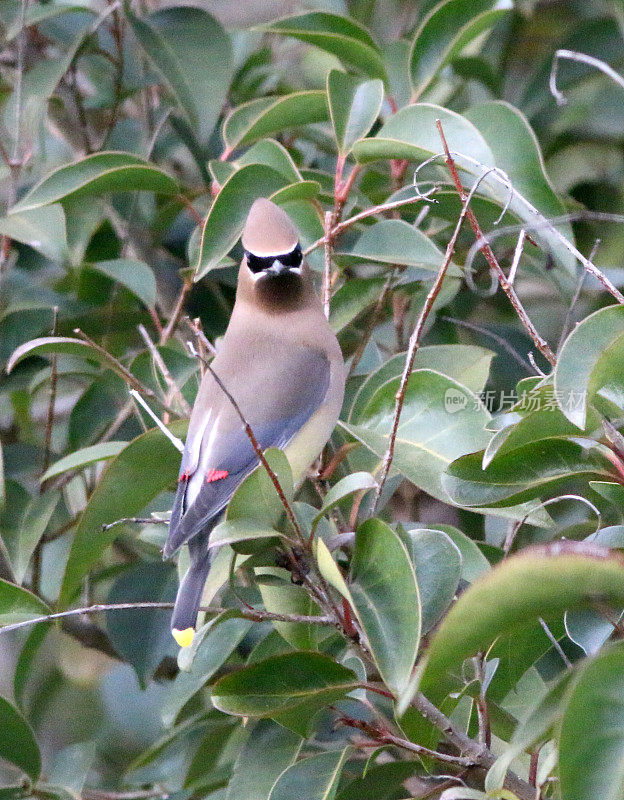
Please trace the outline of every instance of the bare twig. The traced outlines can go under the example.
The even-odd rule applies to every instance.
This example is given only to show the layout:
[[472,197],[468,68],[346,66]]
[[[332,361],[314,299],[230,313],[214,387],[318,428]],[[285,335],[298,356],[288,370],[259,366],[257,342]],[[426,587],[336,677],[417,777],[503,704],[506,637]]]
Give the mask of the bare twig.
[[572,664],[554,635],[545,621],[540,616],[539,620],[540,624],[546,635],[551,642],[555,650],[559,655],[567,668],[571,668]]
[[366,347],[381,316],[385,302],[393,282],[394,274],[394,269],[388,276],[380,294],[376,304],[370,316],[366,329],[359,342],[351,361],[349,368],[349,375],[353,374],[365,351]]
[[129,393],[145,410],[157,426],[165,435],[177,450],[182,453],[184,450],[184,443],[180,439],[170,432],[164,424],[154,413],[138,392],[130,388]]
[[183,283],[175,306],[171,316],[167,324],[164,329],[160,339],[160,344],[162,345],[166,343],[176,328],[182,315],[186,298],[192,286],[192,280],[185,279]]
[[530,363],[523,358],[504,338],[484,327],[471,322],[464,321],[453,317],[440,315],[439,320],[447,321],[455,325],[463,327],[491,338],[495,341],[513,357],[515,361],[530,373],[534,371]]
[[373,514],[376,509],[389,473],[393,459],[400,418],[409,379],[412,373],[415,357],[420,345],[420,340],[425,324],[442,286],[443,281],[453,256],[456,243],[463,221],[468,211],[470,201],[478,186],[478,181],[467,197],[462,197],[463,206],[453,234],[447,246],[445,255],[435,280],[425,300],[418,319],[409,341],[406,360],[399,387],[395,396],[395,405],[392,428],[387,449],[382,464],[381,473],[375,493],[373,505]]
[[513,285],[521,257],[523,252],[524,244],[526,237],[526,231],[523,227],[520,232],[515,249],[511,267],[509,272],[508,279],[510,285]]
[[171,396],[176,398],[182,410],[185,415],[190,415],[191,411],[191,407],[184,397],[180,389],[172,378],[171,374],[158,350],[144,326],[141,323],[138,327],[139,332],[150,352],[155,363],[159,369],[170,391]]
[[107,531],[121,524],[154,524],[169,525],[169,520],[150,517],[146,518],[132,517],[125,517],[115,520],[114,522],[106,524],[102,524],[102,531]]
[[[581,274],[579,279],[573,296],[570,302],[562,328],[560,337],[557,348],[558,355],[567,336],[571,324],[573,311],[580,296],[587,272],[586,271]],[[589,261],[593,262],[596,254],[601,243],[601,238],[596,238],[589,255]]]
[[[174,602],[136,602],[127,603],[98,604],[37,617],[0,627],[0,633],[5,633],[44,622],[52,621],[69,617],[94,614],[102,612],[139,609],[164,610],[174,609]],[[255,609],[251,610],[238,610],[242,617],[254,621],[269,620],[310,624],[335,625],[335,620],[327,616],[281,614]],[[203,612],[217,614],[232,610],[224,607],[204,606],[199,609]]]
[[567,101],[564,95],[557,87],[557,78],[559,63],[559,59],[566,59],[592,66],[605,74],[609,77],[618,85],[624,89],[624,78],[614,70],[605,62],[589,55],[578,52],[565,49],[560,49],[555,52],[552,64],[549,82],[549,88],[558,105],[565,105]]
[[[489,244],[484,244],[481,249],[490,267],[497,276],[502,289],[506,293],[523,325],[539,350],[553,367],[556,363],[556,357],[546,341],[540,336],[521,303],[513,287],[509,282],[495,256]],[[446,139],[440,120],[436,120],[436,125],[441,138],[446,156],[446,162],[459,196],[465,202],[467,194],[462,184],[454,161],[450,153]],[[483,239],[482,232],[475,215],[471,210],[467,209],[466,213],[471,226],[477,239]]]
[[323,305],[325,316],[329,321],[330,311],[331,287],[331,279],[332,239],[331,233],[336,212],[326,211],[324,219],[324,228],[325,232],[324,243],[324,264],[323,289]]
[[[333,240],[344,231],[351,227],[358,222],[369,217],[384,213],[418,202],[431,201],[429,194],[421,195],[378,205],[369,208],[345,220],[334,225],[331,231],[331,236]],[[326,237],[325,235],[317,240],[304,251],[304,255],[306,255],[325,243]]]

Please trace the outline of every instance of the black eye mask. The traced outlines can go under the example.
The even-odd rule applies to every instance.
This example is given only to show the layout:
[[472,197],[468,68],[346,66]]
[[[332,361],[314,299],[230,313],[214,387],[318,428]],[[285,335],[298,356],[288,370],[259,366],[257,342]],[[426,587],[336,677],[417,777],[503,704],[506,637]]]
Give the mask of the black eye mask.
[[262,257],[254,254],[246,250],[245,253],[249,269],[255,274],[270,268],[277,259],[283,266],[290,268],[296,268],[301,265],[303,257],[300,244],[297,244],[295,248],[288,253]]

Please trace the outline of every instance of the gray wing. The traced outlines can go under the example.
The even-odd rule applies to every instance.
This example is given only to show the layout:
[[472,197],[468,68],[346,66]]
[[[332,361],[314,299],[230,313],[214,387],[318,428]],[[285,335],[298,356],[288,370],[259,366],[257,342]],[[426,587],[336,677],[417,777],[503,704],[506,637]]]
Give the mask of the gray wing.
[[[212,441],[213,449],[219,453],[218,462],[213,465],[220,471],[227,472],[227,476],[208,482],[204,481],[199,492],[192,502],[188,502],[188,480],[179,480],[170,523],[169,534],[164,550],[164,556],[169,557],[182,545],[214,523],[216,517],[223,509],[240,483],[258,464],[258,458],[241,422],[240,427],[218,434],[216,446]],[[330,379],[330,364],[325,354],[319,351],[303,350],[297,372],[306,376],[303,392],[300,380],[288,382],[288,376],[282,388],[282,406],[289,409],[289,414],[273,420],[255,424],[250,420],[254,434],[263,451],[271,447],[284,448],[293,437],[307,422],[322,403],[327,393]],[[189,463],[189,449],[193,444],[187,440],[182,460],[181,474],[184,475],[184,465]],[[210,429],[204,433],[204,441],[210,438]]]

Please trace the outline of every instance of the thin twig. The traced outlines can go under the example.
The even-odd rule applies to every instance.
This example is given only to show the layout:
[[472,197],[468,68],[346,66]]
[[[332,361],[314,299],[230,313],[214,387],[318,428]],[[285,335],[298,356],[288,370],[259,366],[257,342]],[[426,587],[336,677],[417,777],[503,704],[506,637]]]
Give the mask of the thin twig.
[[176,328],[182,315],[183,310],[186,297],[192,286],[192,281],[185,279],[183,283],[175,306],[171,316],[167,324],[164,329],[160,339],[160,344],[162,345],[166,343]]
[[143,325],[139,323],[138,330],[150,352],[155,363],[159,369],[171,393],[171,397],[175,396],[184,414],[188,416],[191,412],[191,407],[183,395],[180,389],[175,382],[160,353]]
[[406,360],[399,387],[396,393],[392,428],[387,449],[382,464],[381,472],[372,507],[374,513],[378,504],[392,464],[401,413],[405,398],[408,382],[412,372],[416,354],[420,345],[420,339],[426,322],[435,301],[441,289],[444,278],[453,256],[456,243],[463,221],[468,211],[470,201],[479,184],[476,183],[469,195],[462,199],[463,206],[453,234],[447,246],[445,255],[435,280],[426,298],[418,319],[409,341]]
[[374,330],[382,314],[385,302],[392,285],[395,270],[392,270],[388,276],[380,294],[376,304],[370,316],[366,329],[359,342],[350,364],[349,369],[349,375],[352,375],[360,361],[370,340]]
[[[413,203],[427,201],[431,202],[429,194],[421,195],[378,205],[369,208],[335,225],[331,231],[331,236],[333,240],[344,231],[351,227],[358,222],[369,217],[391,211]],[[326,237],[325,235],[313,243],[304,251],[304,255],[307,255],[314,250],[325,243]]]
[[[0,627],[0,633],[5,633],[41,623],[74,616],[87,615],[103,612],[138,609],[165,610],[173,609],[174,602],[137,602],[127,603],[98,604],[37,617]],[[283,614],[254,609],[251,611],[242,609],[238,610],[243,618],[255,621],[268,620],[309,624],[335,625],[335,620],[328,616],[300,615]],[[203,606],[199,611],[215,614],[220,614],[232,609],[223,607]]]
[[557,87],[557,79],[559,59],[566,59],[591,66],[599,70],[608,76],[618,85],[624,89],[624,78],[603,61],[594,57],[578,52],[565,49],[560,49],[555,52],[552,64],[549,82],[549,88],[556,101],[559,106],[567,104],[567,101],[564,95]]
[[[557,353],[558,355],[567,336],[571,324],[573,311],[580,296],[587,272],[585,270],[581,275],[578,282],[573,296],[570,302],[562,328],[560,338],[557,347]],[[593,245],[588,258],[592,263],[601,243],[601,239],[597,238]]]
[[331,234],[334,218],[335,220],[335,212],[326,210],[324,220],[324,228],[325,232],[324,243],[324,270],[322,290],[323,290],[323,305],[325,316],[329,321],[330,311],[331,287],[331,276],[332,244],[333,240]]
[[523,251],[525,239],[526,239],[526,231],[523,227],[519,234],[511,266],[508,277],[509,284],[513,286],[515,278]]
[[475,332],[491,338],[495,341],[513,357],[515,361],[530,373],[532,374],[534,371],[530,363],[523,358],[504,338],[486,328],[476,324],[448,316],[440,315],[439,320],[446,321],[458,326],[464,327]]
[[182,453],[184,452],[184,443],[180,439],[170,432],[164,424],[154,413],[141,396],[140,393],[133,389],[129,389],[129,394],[141,405],[161,431],[169,440],[178,451]]
[[156,524],[169,525],[169,519],[162,519],[151,517],[146,518],[134,517],[125,517],[115,520],[114,522],[106,524],[102,524],[102,531],[105,532],[121,524]]
[[[484,244],[481,249],[490,267],[497,276],[501,287],[508,297],[523,325],[539,350],[553,367],[556,363],[556,357],[546,341],[540,336],[521,303],[513,287],[509,282],[495,256],[489,244]],[[436,125],[441,138],[446,156],[446,162],[457,191],[462,201],[465,202],[467,194],[462,184],[454,161],[450,153],[445,135],[440,120],[436,120]],[[482,239],[483,235],[476,217],[472,211],[467,208],[467,217],[477,239]]]
[[540,616],[539,621],[541,626],[554,648],[561,658],[567,668],[571,668],[573,665],[563,650],[560,644],[545,621]]

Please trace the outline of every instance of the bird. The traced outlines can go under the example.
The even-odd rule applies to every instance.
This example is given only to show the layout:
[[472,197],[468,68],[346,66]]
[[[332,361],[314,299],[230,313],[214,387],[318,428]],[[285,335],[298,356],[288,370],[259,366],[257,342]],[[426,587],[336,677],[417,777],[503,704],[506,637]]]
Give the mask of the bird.
[[[343,401],[346,373],[341,349],[314,288],[311,270],[303,254],[296,229],[285,211],[268,199],[259,198],[251,205],[242,235],[243,256],[239,269],[236,296],[230,320],[210,367],[234,399],[263,451],[272,446],[283,449],[291,467],[296,488],[302,483],[308,470],[329,439],[338,419]],[[190,566],[179,586],[171,620],[171,631],[180,648],[192,645],[203,588],[210,568],[209,535],[239,484],[258,466],[259,460],[235,407],[209,370],[202,379],[191,414],[163,558],[170,558],[185,544],[189,546]]]

